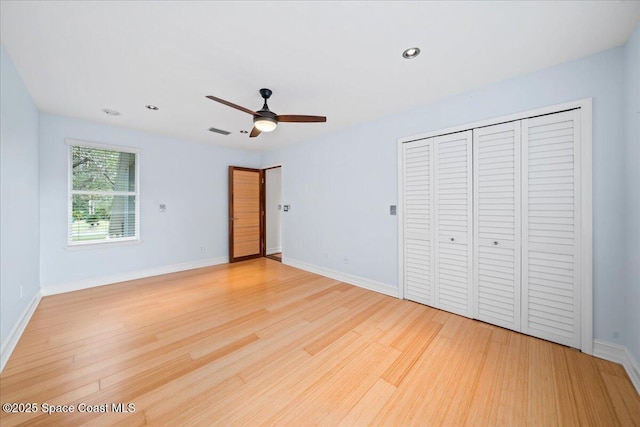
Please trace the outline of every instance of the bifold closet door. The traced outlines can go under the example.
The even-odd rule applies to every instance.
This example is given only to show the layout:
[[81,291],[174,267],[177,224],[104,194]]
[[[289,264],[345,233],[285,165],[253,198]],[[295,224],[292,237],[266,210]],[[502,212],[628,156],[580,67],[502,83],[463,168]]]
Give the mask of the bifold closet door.
[[433,164],[435,245],[434,306],[438,308],[468,317],[472,317],[472,230],[472,130],[433,138],[434,156]]
[[523,238],[522,257],[522,332],[577,348],[581,346],[580,255],[581,216],[580,211],[580,109],[522,120],[523,151],[522,156]]
[[520,277],[520,240],[521,236],[520,187],[520,135],[521,122],[517,121],[473,130],[474,176],[474,318],[503,327],[519,331],[521,318],[520,301],[521,282]]
[[404,189],[403,193],[404,255],[404,275],[405,297],[410,300],[433,306],[433,194],[432,187],[433,179],[432,175],[433,147],[432,138],[403,144],[403,160],[404,170],[403,183]]

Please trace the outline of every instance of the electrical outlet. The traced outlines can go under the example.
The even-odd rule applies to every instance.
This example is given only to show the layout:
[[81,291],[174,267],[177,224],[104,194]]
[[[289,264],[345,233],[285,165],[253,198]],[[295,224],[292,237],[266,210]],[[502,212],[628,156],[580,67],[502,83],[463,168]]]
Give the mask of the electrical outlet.
[[349,258],[346,256],[344,256],[343,259],[344,264],[348,264],[349,262]]
[[166,204],[159,204],[159,212],[164,213],[166,212]]
[[200,252],[204,252],[205,250],[204,245],[201,245],[200,248]]

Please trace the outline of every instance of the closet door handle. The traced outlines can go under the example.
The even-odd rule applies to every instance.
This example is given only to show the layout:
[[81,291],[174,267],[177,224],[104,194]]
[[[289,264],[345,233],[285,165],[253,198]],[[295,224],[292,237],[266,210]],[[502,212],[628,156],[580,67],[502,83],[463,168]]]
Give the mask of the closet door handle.
[[453,242],[455,239],[452,237],[450,240]]
[[499,244],[497,243],[499,242],[495,241],[492,243],[497,246]]

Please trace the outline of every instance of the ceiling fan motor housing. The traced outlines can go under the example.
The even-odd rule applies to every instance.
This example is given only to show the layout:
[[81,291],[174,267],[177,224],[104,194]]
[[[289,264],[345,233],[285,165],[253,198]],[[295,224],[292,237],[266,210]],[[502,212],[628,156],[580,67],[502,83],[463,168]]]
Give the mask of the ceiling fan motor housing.
[[260,116],[255,116],[254,119],[254,123],[256,119],[265,118],[272,119],[277,122],[277,115],[271,111],[267,108],[262,108],[264,109],[258,110],[256,113]]

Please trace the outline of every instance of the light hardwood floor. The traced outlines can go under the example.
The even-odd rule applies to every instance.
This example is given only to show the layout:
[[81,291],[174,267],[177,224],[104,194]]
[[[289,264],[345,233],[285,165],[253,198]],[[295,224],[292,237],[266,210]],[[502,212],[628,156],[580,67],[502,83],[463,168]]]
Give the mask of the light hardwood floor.
[[[347,425],[471,425],[544,425],[640,425],[640,399],[621,366],[554,344],[407,301],[399,300],[295,269],[266,258],[151,278],[43,298],[0,378],[1,403],[24,402],[73,405],[77,412],[70,414],[1,414],[1,425],[145,425]],[[131,402],[135,405],[135,413],[78,413],[79,403],[94,405]]]

